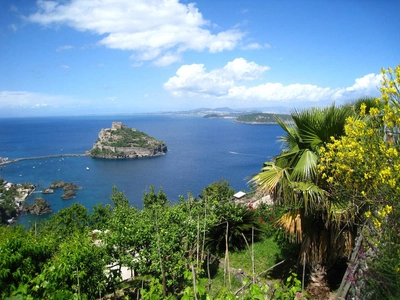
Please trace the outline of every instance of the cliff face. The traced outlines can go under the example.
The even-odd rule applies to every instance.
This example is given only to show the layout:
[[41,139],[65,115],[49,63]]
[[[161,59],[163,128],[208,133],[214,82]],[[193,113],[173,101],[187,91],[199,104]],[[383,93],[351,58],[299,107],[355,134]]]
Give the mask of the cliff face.
[[113,122],[111,128],[103,129],[100,132],[98,136],[98,140],[94,143],[93,148],[86,153],[92,157],[101,158],[115,159],[130,158],[148,157],[161,155],[168,151],[165,143],[147,135],[144,133],[132,128],[128,128],[120,122]]

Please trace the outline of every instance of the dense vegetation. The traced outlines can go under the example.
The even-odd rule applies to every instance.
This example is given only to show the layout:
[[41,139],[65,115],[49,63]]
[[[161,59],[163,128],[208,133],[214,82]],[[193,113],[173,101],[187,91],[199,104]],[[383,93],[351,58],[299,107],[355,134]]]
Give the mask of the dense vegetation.
[[309,265],[311,282],[308,287],[309,292],[317,298],[326,298],[329,291],[327,279],[330,269],[336,265],[340,259],[351,258],[345,280],[339,290],[339,296],[351,296],[358,299],[398,299],[400,295],[400,237],[398,229],[399,211],[399,181],[400,159],[398,153],[398,145],[400,94],[400,64],[396,69],[382,70],[383,79],[381,89],[382,97],[377,99],[361,99],[351,106],[307,109],[303,111],[295,111],[292,115],[294,122],[293,126],[289,126],[280,121],[280,125],[286,132],[283,141],[287,147],[271,162],[266,162],[260,173],[253,177],[252,181],[260,193],[272,193],[276,203],[287,210],[279,219],[278,224],[288,232],[292,240],[301,244],[300,258]]
[[[270,208],[264,207],[255,210],[232,201],[233,191],[227,182],[221,181],[212,184],[203,190],[198,200],[189,194],[187,199],[180,198],[180,202],[172,206],[161,189],[157,192],[152,188],[144,194],[142,211],[130,205],[124,194],[115,188],[111,197],[115,205],[95,206],[92,213],[80,204],[73,204],[70,208],[63,209],[46,221],[36,224],[27,230],[20,226],[0,228],[0,284],[3,299],[12,299],[17,296],[29,299],[65,299],[74,298],[93,299],[106,294],[116,295],[123,286],[118,285],[122,276],[121,267],[130,268],[137,276],[126,284],[125,294],[135,297],[139,292],[143,299],[154,299],[149,296],[154,294],[157,299],[175,296],[179,298],[200,293],[206,293],[206,286],[213,287],[212,293],[223,295],[229,294],[235,280],[227,275],[230,268],[229,254],[233,249],[244,251],[244,255],[251,261],[248,249],[252,244],[252,240],[263,240],[265,247],[270,247],[265,229],[272,224],[267,224],[262,220],[270,215]],[[218,275],[218,257],[224,260],[224,284],[212,285],[213,279]],[[273,265],[276,259],[273,255],[263,270],[257,265],[258,272],[264,271]],[[105,266],[115,265],[114,270]],[[265,254],[259,252],[259,260]],[[250,269],[243,269],[250,273]],[[223,285],[229,289],[222,289]]]
[[[49,219],[26,230],[21,227],[0,227],[0,275],[1,297],[5,299],[78,299],[113,298],[138,299],[282,299],[328,299],[331,289],[337,289],[337,296],[346,299],[400,299],[400,236],[399,232],[400,208],[400,156],[399,152],[400,102],[400,65],[394,69],[382,70],[381,98],[366,98],[349,105],[307,109],[292,112],[292,125],[277,117],[278,122],[285,132],[282,140],[286,148],[270,162],[265,162],[260,172],[252,177],[251,184],[254,199],[259,199],[268,194],[274,199],[274,206],[263,205],[256,207],[237,203],[231,199],[234,192],[225,181],[216,182],[205,188],[197,199],[190,194],[172,206],[161,189],[157,193],[154,188],[143,195],[143,210],[132,207],[123,193],[114,188],[112,196],[113,206],[98,205],[90,212],[78,203],[60,211]],[[132,280],[121,283],[124,267],[137,275]],[[267,262],[259,260],[271,252],[278,257]],[[343,282],[331,283],[332,273]]]
[[102,157],[100,156],[109,157],[116,157],[114,158],[124,157],[124,153],[121,151],[113,151],[109,149],[105,148],[99,149],[101,148],[95,147],[90,152],[91,156],[96,157]]
[[242,115],[236,118],[236,122],[244,123],[259,124],[276,124],[277,122],[277,118],[282,121],[292,123],[293,121],[291,117],[291,115],[282,114],[262,113],[252,113],[254,114],[250,114]]
[[129,128],[121,128],[116,130],[112,130],[110,129],[106,131],[111,134],[111,138],[104,144],[105,146],[118,147],[149,147],[149,146],[153,147],[163,142],[158,142],[155,138],[151,137],[145,133]]

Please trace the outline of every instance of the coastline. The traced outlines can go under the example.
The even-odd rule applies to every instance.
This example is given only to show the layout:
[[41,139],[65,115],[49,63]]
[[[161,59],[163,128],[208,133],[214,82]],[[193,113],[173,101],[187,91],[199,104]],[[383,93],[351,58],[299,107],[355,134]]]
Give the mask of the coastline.
[[[279,123],[275,122],[252,122],[238,121],[236,120],[233,122],[241,124],[256,125],[276,125]],[[286,121],[283,123],[288,124],[294,124],[294,122],[292,121]]]
[[279,124],[276,122],[252,122],[238,121],[236,120],[233,122],[241,124],[257,125],[270,125]]
[[11,225],[17,222],[20,217],[22,216],[23,210],[23,205],[22,205],[26,200],[29,197],[36,191],[36,185],[29,183],[29,187],[25,187],[27,183],[23,184],[19,183],[16,184],[11,182],[5,181],[5,187],[7,186],[6,190],[7,190],[15,186],[18,193],[18,196],[14,198],[12,202],[14,206],[16,213],[14,216],[10,215],[7,217],[11,217],[10,219],[6,219],[4,220],[6,225]]

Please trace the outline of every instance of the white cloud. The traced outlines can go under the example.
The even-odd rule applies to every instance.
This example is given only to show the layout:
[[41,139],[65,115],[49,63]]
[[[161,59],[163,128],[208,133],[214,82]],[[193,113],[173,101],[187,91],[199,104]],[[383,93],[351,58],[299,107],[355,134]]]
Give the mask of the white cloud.
[[231,77],[234,81],[238,81],[253,80],[258,78],[266,71],[270,69],[268,66],[261,66],[253,62],[248,62],[242,58],[238,58],[230,62],[229,61],[222,71],[217,70],[211,72],[217,72],[221,77],[225,77],[227,78]]
[[39,93],[35,93],[24,91],[0,91],[0,108],[29,108],[52,107],[72,107],[80,105],[86,102],[79,99],[75,99],[68,97],[56,95],[43,94]]
[[361,78],[357,78],[354,85],[350,87],[346,88],[346,92],[363,91],[367,92],[371,92],[376,91],[380,84],[382,78],[381,75],[369,74]]
[[268,49],[272,47],[268,44],[261,45],[258,43],[252,43],[242,46],[242,49],[245,50],[251,50]]
[[181,59],[179,55],[176,55],[172,53],[168,53],[163,56],[157,59],[154,63],[154,65],[159,66],[167,66],[171,64],[180,60]]
[[9,27],[12,31],[16,32],[18,29],[16,25],[14,24],[10,24]]
[[201,95],[206,97],[213,96],[222,96],[227,95],[230,89],[235,86],[235,83],[245,81],[253,80],[258,78],[266,71],[270,68],[266,66],[260,66],[253,62],[248,62],[242,58],[238,58],[233,61],[226,64],[223,68],[213,70],[207,73],[203,64],[182,65],[177,71],[175,76],[171,78],[164,84],[164,88],[172,92],[172,94],[180,96],[190,96]]
[[355,80],[355,83],[349,87],[340,88],[322,87],[311,84],[294,84],[284,85],[278,82],[268,82],[255,86],[246,86],[243,82],[258,79],[269,67],[257,65],[255,62],[248,62],[242,58],[238,58],[233,61],[228,63],[221,69],[217,69],[206,72],[204,65],[202,64],[183,65],[177,71],[175,76],[170,78],[164,85],[164,88],[176,96],[205,98],[216,97],[220,100],[242,101],[242,105],[261,105],[273,102],[287,102],[296,105],[300,102],[321,102],[328,103],[334,101],[338,102],[356,99],[365,96],[379,96],[379,92],[377,88],[380,85],[381,75],[369,74]]
[[67,65],[61,65],[61,69],[62,68],[67,70],[71,68]]
[[183,4],[176,0],[139,0],[135,1],[127,0],[99,0],[95,1],[77,0],[68,2],[62,1],[48,1],[38,0],[38,12],[29,16],[29,20],[46,26],[64,24],[80,31],[88,31],[100,35],[106,35],[98,43],[112,49],[130,50],[135,52],[133,58],[138,61],[149,60],[156,60],[156,65],[163,65],[174,62],[181,52],[188,50],[203,51],[207,50],[212,53],[234,49],[244,35],[240,30],[234,29],[213,33],[209,29],[210,22],[205,20],[194,4]]
[[55,50],[58,52],[65,50],[70,50],[74,48],[72,45],[63,45],[65,46],[61,46]]
[[264,48],[258,43],[249,43],[251,44],[244,45],[242,48],[242,49],[247,50],[258,50]]
[[281,101],[285,102],[290,101],[296,102],[299,101],[311,101],[315,102],[325,100],[332,97],[335,92],[336,91],[329,88],[324,88],[309,84],[296,84],[284,85],[280,83],[267,83],[253,87],[236,86],[231,88],[225,97],[233,99],[238,99],[256,102]]

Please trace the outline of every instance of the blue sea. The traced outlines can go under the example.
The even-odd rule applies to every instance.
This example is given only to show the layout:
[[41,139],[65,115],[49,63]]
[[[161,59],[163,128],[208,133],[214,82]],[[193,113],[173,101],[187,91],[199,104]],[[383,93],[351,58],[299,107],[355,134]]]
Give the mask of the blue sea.
[[[164,191],[170,201],[177,202],[180,195],[187,197],[188,191],[195,196],[201,193],[202,189],[215,181],[223,179],[229,182],[236,191],[249,191],[248,178],[259,171],[264,161],[270,160],[281,151],[281,144],[276,141],[284,133],[279,125],[251,125],[235,123],[232,119],[211,119],[189,116],[163,115],[120,115],[116,116],[99,116],[28,118],[8,118],[0,119],[0,157],[6,157],[10,159],[67,154],[82,154],[91,149],[98,136],[99,131],[103,128],[110,128],[112,122],[118,121],[165,142],[169,151],[164,156],[127,160],[116,160],[94,159],[87,157],[66,157],[26,160],[1,166],[0,177],[15,184],[28,182],[38,185],[37,192],[26,201],[31,202],[37,196],[43,197],[51,204],[54,211],[70,206],[73,202],[78,202],[90,208],[99,203],[111,203],[112,186],[116,186],[118,190],[123,191],[133,206],[142,207],[142,196],[151,186]],[[82,187],[74,200],[61,200],[61,190],[48,195],[42,195],[39,191],[57,180],[72,182]],[[23,216],[18,222],[25,224],[37,217]]]

